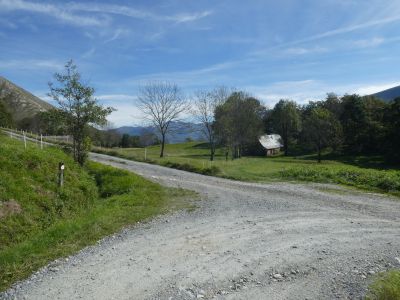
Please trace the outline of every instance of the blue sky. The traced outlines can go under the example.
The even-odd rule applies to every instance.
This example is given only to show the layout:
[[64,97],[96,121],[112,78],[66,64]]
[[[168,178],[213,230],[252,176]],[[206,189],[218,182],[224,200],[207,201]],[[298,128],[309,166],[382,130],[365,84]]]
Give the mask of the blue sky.
[[142,118],[135,105],[138,87],[150,80],[167,80],[177,83],[188,97],[197,89],[209,89],[221,85],[244,90],[259,98],[266,105],[271,107],[281,98],[290,98],[300,103],[323,98],[327,92],[368,94],[400,84],[399,71],[400,55],[400,1],[350,0],[258,0],[240,1],[232,0],[100,1],[56,1],[0,0],[0,74],[45,100],[48,89],[47,83],[55,72],[62,71],[64,63],[70,59],[74,60],[83,76],[96,90],[96,97],[104,104],[113,106],[119,110],[109,117],[115,126],[139,124]]

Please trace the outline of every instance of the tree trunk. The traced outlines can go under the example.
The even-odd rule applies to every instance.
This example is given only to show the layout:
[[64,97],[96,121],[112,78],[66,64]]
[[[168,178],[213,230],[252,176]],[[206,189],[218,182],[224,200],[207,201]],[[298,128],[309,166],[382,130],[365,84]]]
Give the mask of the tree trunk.
[[161,148],[160,157],[161,159],[164,155],[165,141],[165,134],[162,134],[162,139]]
[[321,163],[321,146],[319,142],[318,147],[318,163]]
[[214,142],[212,138],[209,139],[210,149],[210,161],[213,161],[214,160],[215,150],[215,146]]
[[214,146],[211,147],[210,157],[210,161],[213,161],[214,160],[215,150]]

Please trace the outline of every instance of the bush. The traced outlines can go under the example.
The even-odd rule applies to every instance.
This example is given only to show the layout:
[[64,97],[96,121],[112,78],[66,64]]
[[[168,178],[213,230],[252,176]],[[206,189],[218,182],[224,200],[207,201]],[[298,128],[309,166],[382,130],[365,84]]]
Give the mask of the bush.
[[398,172],[381,170],[365,169],[358,169],[350,167],[339,167],[331,166],[329,167],[315,166],[290,167],[290,168],[281,170],[278,174],[278,177],[288,179],[319,182],[336,183],[348,185],[363,188],[370,188],[384,192],[396,193],[400,193],[400,175]]

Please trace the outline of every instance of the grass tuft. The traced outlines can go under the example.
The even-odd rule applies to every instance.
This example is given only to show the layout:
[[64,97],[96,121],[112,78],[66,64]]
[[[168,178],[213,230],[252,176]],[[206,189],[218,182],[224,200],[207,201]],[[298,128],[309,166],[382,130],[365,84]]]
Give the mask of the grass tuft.
[[380,274],[378,278],[370,285],[369,289],[369,293],[366,298],[368,300],[400,300],[400,271],[395,270]]

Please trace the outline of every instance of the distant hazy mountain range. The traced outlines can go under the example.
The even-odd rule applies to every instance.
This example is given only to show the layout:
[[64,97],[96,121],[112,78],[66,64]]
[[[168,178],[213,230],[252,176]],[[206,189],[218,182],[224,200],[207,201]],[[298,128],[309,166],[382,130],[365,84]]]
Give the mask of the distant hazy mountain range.
[[[195,141],[203,141],[204,139],[202,132],[201,133],[202,128],[202,124],[197,124],[186,122],[176,121],[178,122],[173,122],[170,126],[170,132],[167,136],[167,143],[178,143],[185,142],[189,138]],[[157,134],[156,128],[152,126],[126,126],[114,129],[121,134],[126,134],[139,136],[145,132],[149,133],[149,132]]]
[[392,101],[393,100],[398,97],[400,97],[400,86],[397,86],[374,94],[371,96],[374,96],[386,102]]

